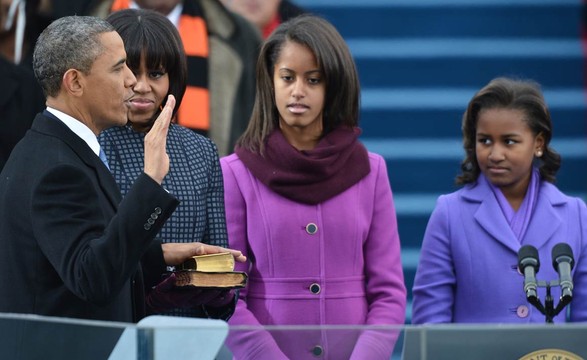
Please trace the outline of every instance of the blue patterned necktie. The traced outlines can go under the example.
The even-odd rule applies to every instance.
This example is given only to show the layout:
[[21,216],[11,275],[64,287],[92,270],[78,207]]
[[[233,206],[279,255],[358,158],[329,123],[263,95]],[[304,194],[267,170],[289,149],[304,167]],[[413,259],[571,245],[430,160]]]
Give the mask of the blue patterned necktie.
[[102,148],[100,148],[99,157],[106,167],[110,170],[108,163],[107,157],[106,157],[105,153]]

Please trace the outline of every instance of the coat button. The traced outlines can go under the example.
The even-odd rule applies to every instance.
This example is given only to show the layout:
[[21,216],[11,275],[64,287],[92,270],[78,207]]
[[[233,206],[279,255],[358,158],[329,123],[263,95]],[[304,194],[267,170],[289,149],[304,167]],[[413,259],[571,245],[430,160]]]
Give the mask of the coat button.
[[160,215],[162,213],[162,209],[160,207],[156,207],[154,210],[154,213],[158,215]]
[[309,290],[314,294],[319,294],[321,290],[321,289],[320,285],[316,283],[314,283],[310,285]]
[[154,220],[158,219],[159,215],[158,215],[154,213],[153,213],[150,215],[151,219],[155,219]]
[[153,225],[155,222],[156,221],[151,218],[149,218],[148,220],[147,218],[147,222],[149,225]]
[[308,234],[312,235],[316,233],[318,229],[316,224],[312,223],[310,223],[306,225],[305,229]]
[[522,318],[526,318],[529,314],[529,308],[525,305],[519,305],[516,311],[518,317]]
[[144,223],[144,228],[145,230],[149,230],[151,229],[151,225],[147,223],[145,225]]
[[322,346],[318,345],[315,345],[312,350],[312,354],[317,357],[322,356],[323,352],[323,350]]

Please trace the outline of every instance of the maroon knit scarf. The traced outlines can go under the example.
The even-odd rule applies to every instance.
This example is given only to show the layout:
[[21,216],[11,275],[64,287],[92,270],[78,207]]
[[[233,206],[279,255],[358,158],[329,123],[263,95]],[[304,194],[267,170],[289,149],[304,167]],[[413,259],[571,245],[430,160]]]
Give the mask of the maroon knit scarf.
[[275,130],[267,137],[264,156],[236,146],[235,152],[255,177],[264,184],[277,193],[296,202],[314,205],[327,200],[343,192],[358,182],[369,173],[370,168],[367,150],[358,140],[361,130],[356,128],[339,127],[322,138],[314,149],[310,150],[299,151],[289,144],[279,129]]

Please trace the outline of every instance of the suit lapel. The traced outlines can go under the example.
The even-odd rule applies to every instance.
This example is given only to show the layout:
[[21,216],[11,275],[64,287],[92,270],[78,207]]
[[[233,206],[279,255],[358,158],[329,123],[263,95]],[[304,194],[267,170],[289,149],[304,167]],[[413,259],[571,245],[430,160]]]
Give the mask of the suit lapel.
[[63,123],[52,114],[45,110],[42,114],[38,114],[33,125],[33,129],[47,135],[59,138],[76,153],[84,164],[95,172],[101,188],[115,210],[118,206],[121,199],[120,191],[112,175],[99,158],[91,149],[84,140],[83,140],[73,132]]
[[117,209],[119,204],[122,199],[122,196],[113,176],[97,156],[96,157],[99,163],[94,165],[94,168],[98,177],[98,180],[102,189],[108,198],[112,205],[114,209]]

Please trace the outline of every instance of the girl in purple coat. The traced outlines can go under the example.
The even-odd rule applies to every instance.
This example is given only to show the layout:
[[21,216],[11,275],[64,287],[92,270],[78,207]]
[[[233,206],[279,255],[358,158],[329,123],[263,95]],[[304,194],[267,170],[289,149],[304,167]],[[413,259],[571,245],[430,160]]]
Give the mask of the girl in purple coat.
[[[275,325],[380,325],[403,324],[405,317],[406,294],[400,257],[400,246],[395,211],[385,162],[381,156],[368,152],[358,139],[359,85],[355,64],[343,39],[333,26],[321,18],[305,15],[280,25],[263,45],[257,65],[257,95],[249,126],[237,144],[234,154],[221,159],[224,180],[227,224],[230,246],[243,252],[251,262],[238,268],[249,272],[249,285],[241,292],[235,312],[229,323],[235,330],[238,325],[260,326]],[[227,342],[236,359],[350,359],[390,359],[397,334],[390,331],[342,331],[317,329],[312,331],[231,331]]]
[[[544,323],[547,317],[528,302],[524,288],[524,276],[518,270],[518,252],[523,245],[531,245],[537,249],[541,264],[537,276],[539,280],[550,282],[558,279],[557,272],[552,265],[551,251],[556,244],[567,242],[575,256],[575,265],[572,271],[574,285],[573,302],[554,318],[554,322],[587,321],[587,210],[583,200],[564,195],[553,184],[562,159],[550,146],[552,127],[550,114],[538,84],[533,82],[499,78],[492,81],[477,93],[470,102],[463,118],[463,143],[466,155],[461,167],[463,171],[456,181],[465,186],[456,192],[440,197],[429,221],[424,238],[413,290],[413,323]],[[552,287],[552,295],[556,306],[560,296],[560,287]],[[538,299],[544,304],[546,289],[538,286]]]

